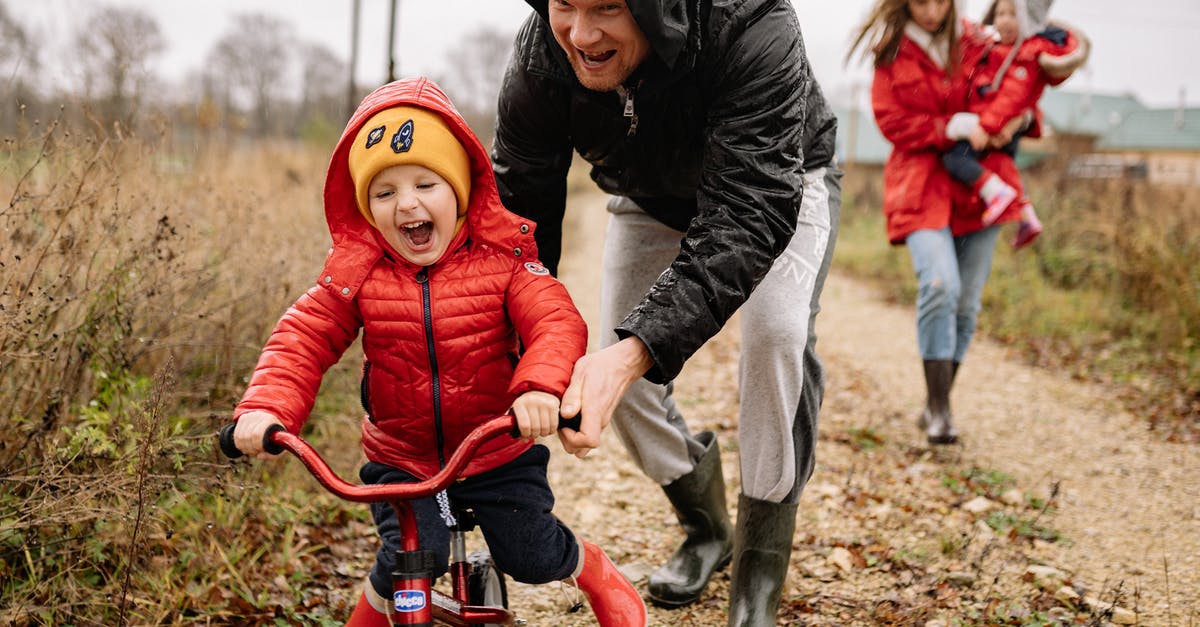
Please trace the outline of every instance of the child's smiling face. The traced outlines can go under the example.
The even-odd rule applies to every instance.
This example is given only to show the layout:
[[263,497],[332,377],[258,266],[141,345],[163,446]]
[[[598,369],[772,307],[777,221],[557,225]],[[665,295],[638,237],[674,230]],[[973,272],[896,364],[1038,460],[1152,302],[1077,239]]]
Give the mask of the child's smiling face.
[[375,175],[368,188],[369,207],[376,225],[388,243],[407,260],[419,266],[428,266],[439,260],[450,244],[456,232],[457,216],[457,199],[453,187],[433,170],[420,165],[406,164],[388,167]]
[[997,0],[995,11],[993,18],[993,22],[1002,43],[1007,44],[1012,44],[1016,42],[1019,32],[1019,25],[1017,19],[1015,6],[1012,0]]

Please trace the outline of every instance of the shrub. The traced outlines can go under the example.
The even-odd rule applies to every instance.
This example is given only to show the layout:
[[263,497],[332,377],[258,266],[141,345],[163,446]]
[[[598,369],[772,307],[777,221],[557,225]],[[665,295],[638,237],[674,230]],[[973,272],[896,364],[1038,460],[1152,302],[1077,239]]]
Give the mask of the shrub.
[[[214,549],[200,536],[181,543],[173,531],[196,523],[177,517],[214,509],[220,498],[211,436],[232,406],[271,326],[290,302],[315,278],[329,241],[319,202],[326,152],[292,145],[215,146],[190,154],[169,154],[167,136],[141,137],[70,128],[61,120],[31,123],[26,136],[4,138],[6,150],[0,164],[0,239],[0,473],[0,621],[9,624],[155,624],[180,601],[161,591],[183,592],[191,572],[169,569],[163,581],[162,560],[211,559]],[[180,500],[193,501],[198,510],[179,510]]]

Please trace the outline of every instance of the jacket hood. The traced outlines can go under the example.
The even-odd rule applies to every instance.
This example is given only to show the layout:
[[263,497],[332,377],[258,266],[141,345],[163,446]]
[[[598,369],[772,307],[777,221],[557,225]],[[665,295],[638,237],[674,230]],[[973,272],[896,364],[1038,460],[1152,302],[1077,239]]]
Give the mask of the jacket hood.
[[[370,265],[386,252],[398,261],[403,261],[357,208],[356,189],[350,173],[348,157],[350,148],[362,126],[381,110],[401,105],[422,107],[440,115],[467,152],[470,168],[470,192],[465,224],[449,247],[446,254],[459,247],[468,239],[486,242],[531,260],[536,259],[536,247],[532,236],[533,224],[507,211],[502,205],[488,154],[444,92],[429,79],[421,77],[398,80],[380,87],[363,100],[347,124],[330,160],[324,188],[324,203],[327,222],[334,245],[331,255],[341,256],[340,262],[359,269],[355,274],[364,276]],[[361,276],[345,278],[355,292]]]
[[[695,2],[688,0],[625,0],[638,25],[646,36],[657,57],[670,69],[675,69],[676,65],[686,48],[690,38],[699,38],[698,28],[693,26],[696,22],[698,9]],[[549,0],[525,0],[548,25],[548,10]]]

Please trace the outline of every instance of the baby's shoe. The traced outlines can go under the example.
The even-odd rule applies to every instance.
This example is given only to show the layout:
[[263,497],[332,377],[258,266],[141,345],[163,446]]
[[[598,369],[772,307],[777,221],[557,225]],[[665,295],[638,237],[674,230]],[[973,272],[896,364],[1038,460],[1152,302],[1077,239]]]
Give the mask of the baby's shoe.
[[1015,250],[1019,250],[1033,242],[1043,230],[1043,227],[1031,204],[1027,203],[1022,206],[1022,219],[1019,224],[1012,245]]
[[986,203],[986,207],[982,217],[983,225],[988,226],[995,222],[1017,198],[1017,191],[994,174],[981,186],[980,195]]

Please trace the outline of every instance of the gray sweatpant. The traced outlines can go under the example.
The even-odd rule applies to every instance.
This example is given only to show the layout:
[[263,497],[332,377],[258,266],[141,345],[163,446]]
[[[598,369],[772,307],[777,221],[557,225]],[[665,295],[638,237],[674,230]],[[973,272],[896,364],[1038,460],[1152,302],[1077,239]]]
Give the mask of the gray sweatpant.
[[[742,492],[750,497],[773,502],[796,502],[813,469],[818,413],[824,389],[822,365],[815,352],[815,319],[819,309],[819,297],[831,262],[840,210],[840,171],[833,167],[817,169],[804,175],[804,193],[795,236],[740,310],[741,354],[739,365],[739,402],[738,433]],[[607,206],[611,215],[605,242],[600,307],[601,347],[617,342],[614,329],[639,302],[678,255],[683,234],[650,217],[628,198],[613,196]],[[664,486],[691,472],[704,447],[690,433],[672,398],[673,384],[659,385],[640,379],[631,386],[614,413],[613,425],[632,458],[650,478]]]

